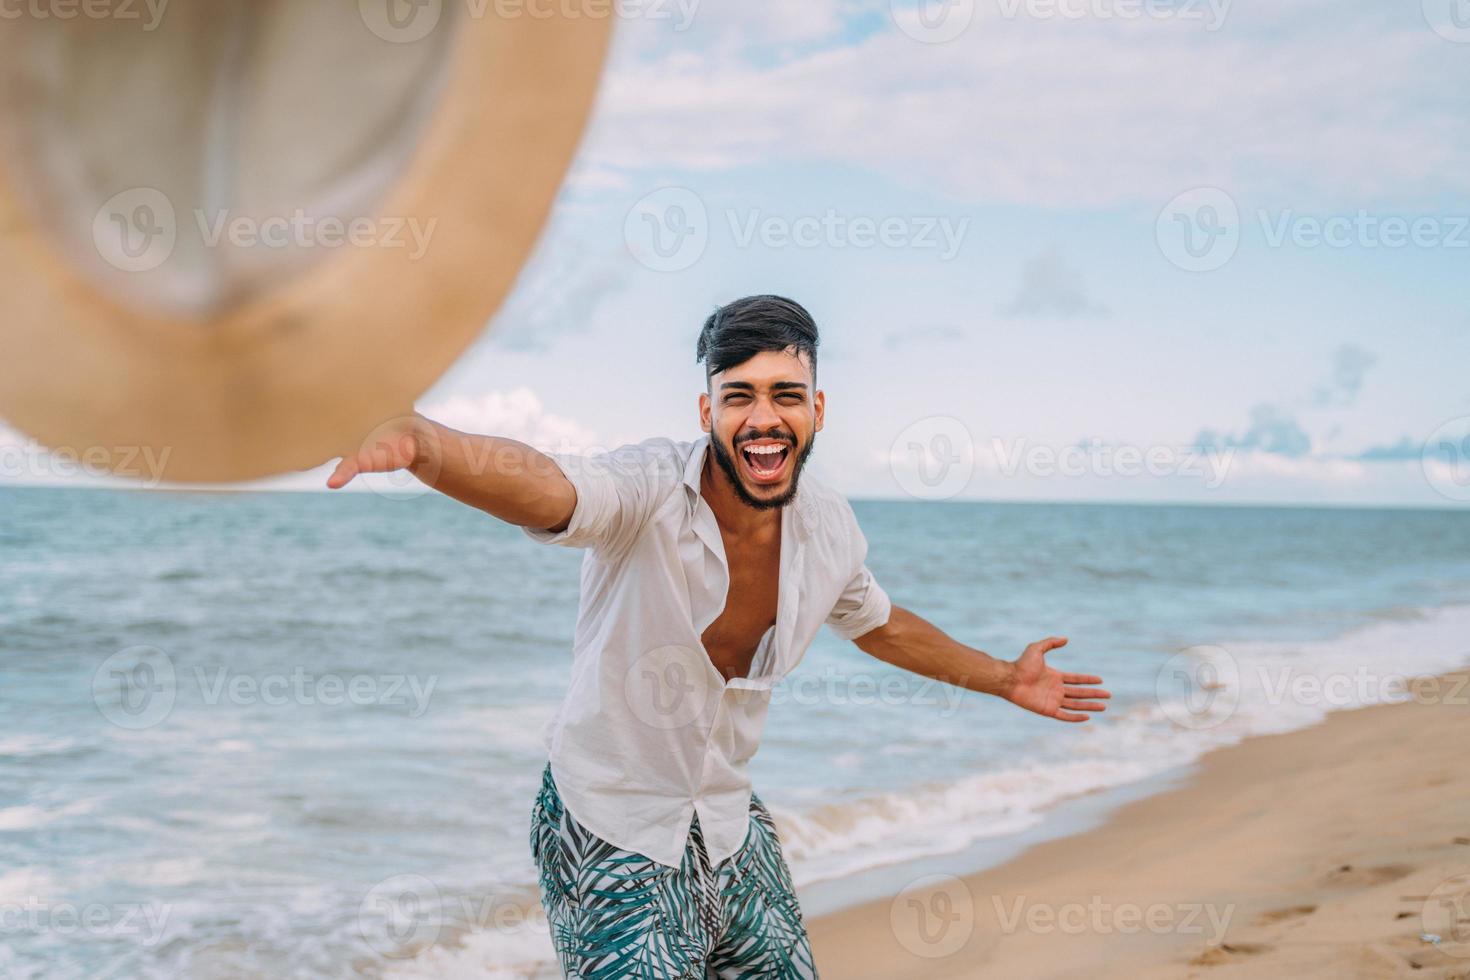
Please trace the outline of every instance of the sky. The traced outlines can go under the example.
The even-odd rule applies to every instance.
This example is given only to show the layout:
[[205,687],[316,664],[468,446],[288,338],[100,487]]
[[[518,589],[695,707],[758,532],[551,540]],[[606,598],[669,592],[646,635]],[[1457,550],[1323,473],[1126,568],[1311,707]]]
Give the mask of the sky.
[[[752,293],[783,293],[808,307],[822,331],[817,384],[827,393],[827,419],[809,466],[851,498],[1145,501],[1452,506],[1470,502],[1470,129],[1470,5],[1464,0],[872,0],[618,0],[615,43],[593,119],[533,259],[486,333],[418,403],[419,411],[456,427],[521,439],[555,451],[590,451],[656,436],[695,439],[703,376],[693,352],[700,325],[718,304]],[[249,486],[319,488],[325,469]]]

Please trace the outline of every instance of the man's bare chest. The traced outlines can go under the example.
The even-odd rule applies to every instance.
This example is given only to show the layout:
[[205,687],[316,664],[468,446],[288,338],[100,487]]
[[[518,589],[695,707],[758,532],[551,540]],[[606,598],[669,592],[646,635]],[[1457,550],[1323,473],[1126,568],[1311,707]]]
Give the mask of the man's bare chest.
[[703,633],[702,641],[712,663],[727,680],[747,675],[761,638],[775,622],[778,608],[780,552],[779,535],[768,541],[737,542],[727,538],[725,542],[730,582],[725,608]]

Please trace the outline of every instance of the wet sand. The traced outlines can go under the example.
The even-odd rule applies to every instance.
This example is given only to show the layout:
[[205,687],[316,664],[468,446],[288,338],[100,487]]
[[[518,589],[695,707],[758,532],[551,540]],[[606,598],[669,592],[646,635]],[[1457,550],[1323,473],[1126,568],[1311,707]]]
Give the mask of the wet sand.
[[1321,725],[1296,732],[1258,737],[1209,754],[1182,787],[1123,806],[1096,830],[1039,844],[1003,865],[972,875],[918,879],[899,894],[807,920],[818,967],[833,980],[988,977],[1000,980],[1148,980],[1268,978],[1418,978],[1422,980],[1470,980],[1470,676],[1459,674],[1432,680],[1415,701],[1331,714]]

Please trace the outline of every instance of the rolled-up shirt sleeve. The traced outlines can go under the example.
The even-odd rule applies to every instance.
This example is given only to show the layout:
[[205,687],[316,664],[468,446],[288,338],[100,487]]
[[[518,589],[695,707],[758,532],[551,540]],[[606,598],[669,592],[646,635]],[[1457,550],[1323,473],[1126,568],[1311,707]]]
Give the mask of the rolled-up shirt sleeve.
[[634,538],[654,505],[661,479],[676,471],[663,440],[649,440],[642,443],[623,446],[609,452],[590,454],[547,453],[558,465],[576,492],[576,502],[569,522],[565,528],[557,532],[531,526],[521,528],[535,542],[575,548],[620,549]]
[[864,563],[844,589],[826,620],[826,624],[838,635],[849,640],[854,640],[869,632],[886,624],[890,618],[892,604],[889,596],[876,580],[869,568]]
[[843,498],[841,511],[846,524],[846,536],[851,545],[849,567],[854,569],[825,622],[838,635],[845,639],[853,640],[887,623],[891,613],[892,604],[889,596],[879,584],[866,563],[868,544],[850,504]]

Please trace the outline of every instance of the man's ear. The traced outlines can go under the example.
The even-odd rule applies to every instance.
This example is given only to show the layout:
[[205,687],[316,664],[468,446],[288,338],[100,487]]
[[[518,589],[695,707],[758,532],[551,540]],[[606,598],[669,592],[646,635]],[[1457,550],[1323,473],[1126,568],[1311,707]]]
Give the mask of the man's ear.
[[699,403],[700,423],[702,431],[708,433],[712,433],[712,404],[711,399],[708,393],[701,393],[699,396]]
[[818,432],[822,430],[824,424],[825,406],[825,393],[821,390],[817,390],[814,394],[813,402],[814,406],[814,432]]

